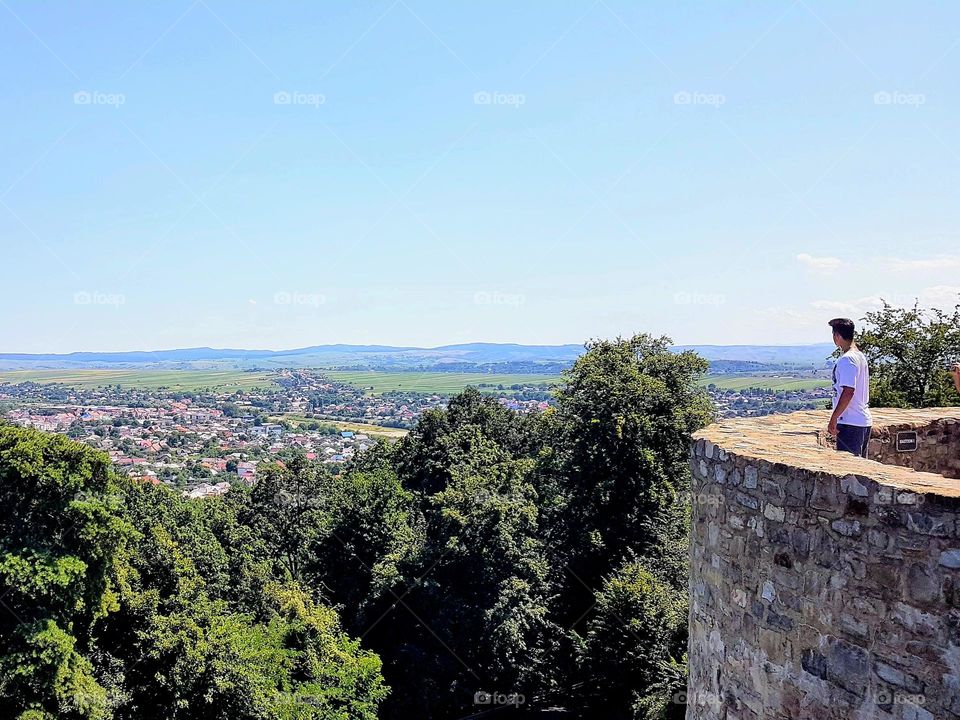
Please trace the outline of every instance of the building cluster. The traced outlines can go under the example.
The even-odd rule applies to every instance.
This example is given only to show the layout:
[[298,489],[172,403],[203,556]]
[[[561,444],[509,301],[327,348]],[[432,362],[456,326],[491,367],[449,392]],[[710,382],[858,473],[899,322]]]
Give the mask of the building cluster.
[[718,418],[761,416],[794,412],[801,410],[824,408],[831,398],[830,387],[821,387],[799,390],[777,390],[757,388],[725,389],[709,386],[707,390],[714,404]]
[[[433,393],[399,392],[367,395],[362,388],[332,381],[321,373],[304,370],[277,371],[275,386],[226,392],[202,391],[191,392],[111,386],[84,388],[31,383],[0,384],[0,413],[8,422],[66,435],[108,453],[115,468],[140,481],[175,486],[191,497],[222,496],[234,482],[255,483],[260,463],[279,461],[299,452],[311,460],[337,467],[373,445],[371,435],[351,429],[357,423],[402,429],[412,427],[426,410],[445,407],[448,397]],[[549,406],[548,401],[523,399],[505,394],[497,400],[506,407],[519,412],[541,412]]]
[[190,399],[171,401],[158,398],[155,406],[145,407],[64,405],[57,407],[34,405],[9,410],[5,417],[10,422],[51,432],[63,433],[109,454],[115,467],[135,479],[158,484],[163,482],[180,487],[191,497],[219,495],[227,491],[231,481],[255,482],[258,463],[279,459],[289,451],[302,452],[309,459],[332,464],[345,462],[374,443],[369,435],[350,431],[337,431],[331,426],[308,430],[288,423],[261,423],[254,415],[228,416],[220,409],[195,407]]
[[[260,463],[278,461],[300,452],[311,460],[337,466],[369,448],[374,442],[369,435],[346,428],[352,423],[398,428],[412,428],[425,410],[445,407],[448,397],[432,393],[398,392],[366,395],[362,388],[335,382],[315,371],[288,370],[277,372],[277,386],[226,393],[136,389],[118,387],[70,388],[62,385],[0,384],[0,412],[9,422],[67,435],[108,453],[117,469],[144,482],[171,484],[192,497],[216,496],[227,492],[232,482],[255,483]],[[763,415],[820,407],[829,399],[829,389],[778,391],[751,389],[729,390],[708,386],[719,417]],[[526,395],[505,393],[494,396],[502,406],[518,412],[544,412],[553,400]]]

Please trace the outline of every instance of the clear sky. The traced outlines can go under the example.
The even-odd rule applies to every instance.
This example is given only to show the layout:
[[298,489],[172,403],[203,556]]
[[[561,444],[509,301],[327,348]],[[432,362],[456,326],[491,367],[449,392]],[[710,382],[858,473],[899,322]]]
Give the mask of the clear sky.
[[334,342],[428,345],[472,341],[559,343],[644,331],[669,334],[679,343],[786,343],[830,340],[824,322],[835,315],[859,317],[880,298],[953,305],[960,285],[960,6],[952,2],[639,2],[618,0],[270,2],[187,0],[158,3],[1,1],[0,6],[0,352],[52,352],[200,347],[284,348]]

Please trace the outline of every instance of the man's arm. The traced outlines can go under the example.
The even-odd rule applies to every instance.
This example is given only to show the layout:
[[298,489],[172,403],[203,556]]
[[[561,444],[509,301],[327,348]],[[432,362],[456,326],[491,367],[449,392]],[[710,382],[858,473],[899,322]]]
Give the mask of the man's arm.
[[837,362],[835,369],[838,384],[842,389],[835,408],[831,416],[828,426],[828,432],[836,437],[838,420],[849,405],[853,397],[857,381],[858,369],[849,357],[843,356]]
[[842,391],[835,408],[831,416],[828,427],[829,434],[836,437],[838,432],[837,426],[838,420],[852,400],[854,393],[854,387],[843,387]]
[[955,385],[958,393],[960,393],[960,362],[953,367],[952,373]]

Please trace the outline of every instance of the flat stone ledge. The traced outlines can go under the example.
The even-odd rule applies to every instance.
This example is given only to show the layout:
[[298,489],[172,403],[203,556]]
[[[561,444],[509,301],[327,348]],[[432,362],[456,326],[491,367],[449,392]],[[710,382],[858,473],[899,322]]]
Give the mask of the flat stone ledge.
[[[946,497],[960,498],[960,481],[929,472],[919,472],[910,468],[881,463],[838,451],[827,443],[826,428],[831,414],[828,409],[777,415],[731,419],[712,424],[694,435],[694,454],[712,459],[721,452],[745,459],[785,465],[841,479],[853,474],[890,487]],[[920,429],[938,422],[960,423],[960,407],[903,410],[899,409],[873,409],[874,433],[883,428]]]

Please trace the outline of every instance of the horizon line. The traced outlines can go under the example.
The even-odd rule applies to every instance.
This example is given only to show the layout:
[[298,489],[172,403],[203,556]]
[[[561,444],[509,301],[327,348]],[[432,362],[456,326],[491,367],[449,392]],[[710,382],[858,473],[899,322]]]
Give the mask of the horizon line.
[[[260,348],[197,346],[122,350],[80,350],[64,352],[48,352],[0,351],[0,356],[66,356],[82,354],[123,354],[177,352],[204,350],[216,352],[239,352],[290,353],[315,348],[382,348],[395,351],[410,350],[440,350],[453,347],[476,345],[559,348],[575,346],[584,347],[587,342],[538,343],[500,342],[479,340],[474,341],[449,343],[431,346],[401,345],[393,345],[382,343],[349,343],[337,342],[278,349]],[[714,343],[686,342],[684,343],[671,343],[669,347],[774,347],[778,348],[799,347],[809,347],[832,344],[827,342],[759,343]]]

